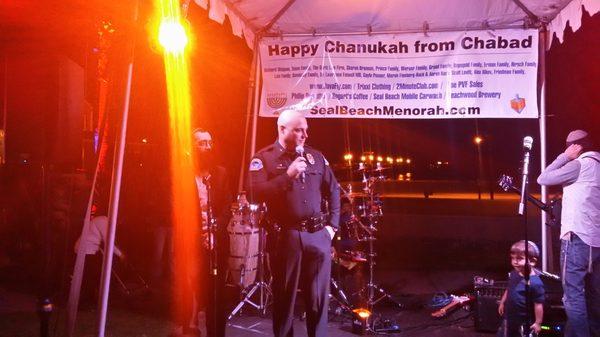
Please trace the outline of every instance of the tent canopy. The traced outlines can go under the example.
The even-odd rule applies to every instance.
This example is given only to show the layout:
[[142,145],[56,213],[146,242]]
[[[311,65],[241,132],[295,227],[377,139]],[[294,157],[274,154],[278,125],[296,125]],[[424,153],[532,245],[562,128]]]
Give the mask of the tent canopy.
[[271,36],[294,34],[336,34],[392,32],[403,32],[487,29],[523,27],[534,27],[542,23],[546,23],[551,34],[555,34],[562,43],[564,29],[569,21],[574,32],[581,26],[582,5],[592,15],[600,11],[600,1],[594,0],[423,0],[416,1],[402,0],[327,0],[274,0],[262,1],[240,0],[195,0],[197,4],[209,10],[210,18],[221,23],[228,15],[234,35],[246,38],[247,45],[252,48],[256,34]]

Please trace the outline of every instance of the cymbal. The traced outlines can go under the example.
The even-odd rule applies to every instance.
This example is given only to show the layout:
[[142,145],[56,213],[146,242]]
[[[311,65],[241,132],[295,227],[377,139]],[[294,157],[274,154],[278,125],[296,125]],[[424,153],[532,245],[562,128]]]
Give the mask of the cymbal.
[[369,171],[379,171],[391,169],[391,167],[386,167],[380,166],[382,167],[360,167],[356,169],[352,170],[356,172]]
[[374,171],[381,171],[391,169],[391,167],[377,167],[379,168],[375,168]]
[[362,192],[350,192],[352,193],[347,193],[342,196],[344,196],[349,198],[366,197],[367,195],[366,193]]

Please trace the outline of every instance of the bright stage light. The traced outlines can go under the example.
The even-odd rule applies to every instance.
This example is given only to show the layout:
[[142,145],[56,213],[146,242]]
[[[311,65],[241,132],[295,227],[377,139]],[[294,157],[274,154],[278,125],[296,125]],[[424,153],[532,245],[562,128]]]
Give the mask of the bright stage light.
[[483,140],[483,138],[479,136],[475,136],[477,137],[474,137],[474,143],[477,145],[481,144]]
[[367,332],[367,330],[369,323],[369,319],[372,313],[368,309],[360,308],[352,310],[353,314],[352,321],[352,331],[354,334],[363,335]]
[[359,308],[358,309],[354,309],[353,312],[359,316],[360,318],[365,319],[369,318],[371,316],[371,312],[367,309]]
[[162,45],[166,52],[173,53],[179,53],[183,52],[188,42],[188,38],[185,29],[182,24],[171,19],[166,19],[161,22],[159,29],[158,38],[159,43]]

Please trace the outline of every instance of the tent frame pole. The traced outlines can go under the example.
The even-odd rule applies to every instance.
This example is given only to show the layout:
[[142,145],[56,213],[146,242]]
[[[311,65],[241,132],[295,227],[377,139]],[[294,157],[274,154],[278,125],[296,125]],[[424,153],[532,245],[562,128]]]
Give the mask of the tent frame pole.
[[260,106],[260,75],[261,61],[260,54],[258,48],[259,41],[262,37],[259,35],[255,41],[255,52],[257,55],[256,69],[255,80],[256,85],[255,86],[254,98],[253,111],[254,109],[252,128],[251,145],[248,160],[256,151],[257,125]]
[[289,0],[276,14],[266,25],[261,28],[260,33],[265,32],[269,30],[287,11],[295,2],[297,0]]
[[[395,30],[371,31],[367,29],[363,31],[345,32],[321,32],[299,33],[272,33],[265,32],[261,37],[274,37],[278,38],[293,37],[304,37],[327,36],[341,36],[372,35],[385,35],[422,33],[425,31],[422,29],[402,30],[403,31]],[[490,31],[508,29],[521,29],[536,28],[534,27],[526,27],[522,24],[517,25],[513,24],[511,25],[488,26],[484,25],[479,27],[456,29],[458,28],[449,28],[427,29],[427,33],[448,32],[486,31]]]
[[107,315],[108,299],[109,295],[113,256],[120,197],[123,165],[127,131],[127,121],[129,112],[133,66],[133,61],[128,66],[128,73],[125,100],[118,146],[115,150],[115,164],[113,170],[112,185],[109,206],[109,216],[108,229],[103,258],[103,267],[101,281],[100,293],[101,297],[99,303],[98,330],[97,337],[104,337]]
[[238,193],[244,190],[244,184],[247,162],[253,154],[255,150],[256,129],[254,119],[252,125],[252,138],[250,144],[250,149],[248,152],[248,138],[250,127],[250,118],[255,114],[257,114],[254,104],[258,98],[258,87],[259,75],[258,60],[259,56],[258,47],[258,42],[259,36],[256,34],[253,49],[253,57],[250,72],[248,87],[248,91],[246,113],[246,117],[244,142],[240,167],[240,172],[238,184]]
[[[539,120],[540,138],[540,166],[542,171],[545,170],[547,160],[546,156],[547,152],[546,121],[546,53],[548,42],[548,33],[546,25],[544,24],[539,31],[539,65],[540,97],[540,116]],[[546,225],[547,219],[547,215],[545,211],[541,211],[541,235],[542,257],[542,270],[547,273],[548,269],[548,246],[552,247],[552,242],[548,241],[549,238]],[[547,201],[547,187],[543,185],[541,187],[541,201],[546,204]]]
[[[120,134],[118,134],[118,147],[115,143],[115,152],[108,213],[109,217],[107,235],[105,239],[102,274],[101,275],[100,298],[98,306],[98,328],[97,337],[104,337],[105,334],[112,269],[113,255],[119,209],[122,175],[127,134],[128,118],[130,107],[135,48],[136,42],[134,37],[131,42],[129,54],[129,61],[127,69],[127,80],[125,88]],[[138,20],[139,0],[133,4],[133,22],[137,24]]]

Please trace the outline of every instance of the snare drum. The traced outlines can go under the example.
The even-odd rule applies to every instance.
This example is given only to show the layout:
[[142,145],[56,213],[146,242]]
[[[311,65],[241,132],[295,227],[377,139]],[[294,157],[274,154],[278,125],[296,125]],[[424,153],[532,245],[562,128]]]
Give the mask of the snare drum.
[[243,288],[247,287],[254,282],[256,278],[259,252],[259,226],[264,213],[257,205],[251,204],[244,204],[232,207],[232,216],[227,228],[230,242],[228,264],[228,281]]

